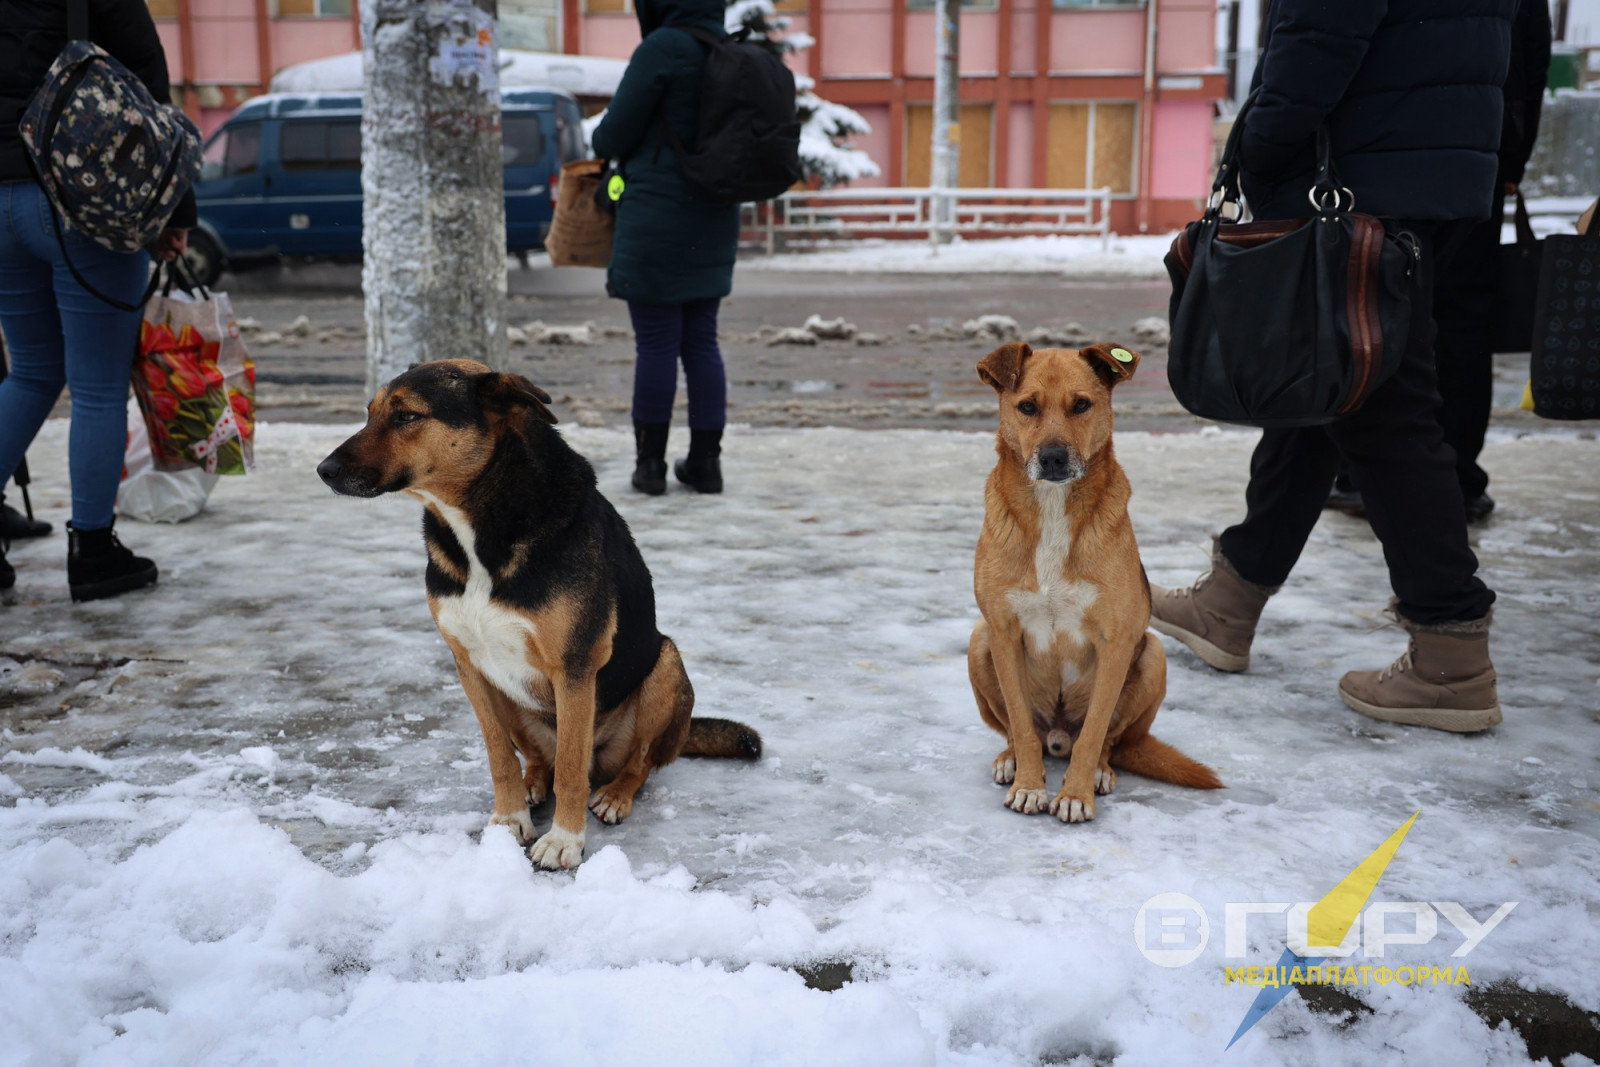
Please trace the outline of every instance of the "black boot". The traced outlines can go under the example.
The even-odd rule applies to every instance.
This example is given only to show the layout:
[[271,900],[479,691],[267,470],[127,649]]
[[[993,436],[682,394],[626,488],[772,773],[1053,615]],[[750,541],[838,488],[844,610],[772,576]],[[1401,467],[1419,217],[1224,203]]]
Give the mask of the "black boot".
[[665,457],[670,423],[645,423],[634,421],[636,444],[636,466],[632,478],[632,484],[635,489],[649,495],[661,495],[665,493],[667,468]]
[[720,466],[720,443],[723,433],[722,429],[712,430],[691,430],[691,441],[687,458],[675,462],[674,472],[680,482],[693,488],[699,493],[714,494],[723,492],[723,481]]
[[3,504],[3,497],[0,497],[0,535],[12,540],[46,536],[52,531],[51,523],[38,520],[31,520],[24,514],[11,506]]
[[78,530],[68,523],[69,545],[68,572],[71,599],[76,602],[107,598],[155,584],[159,570],[151,560],[136,556],[120,542],[111,526],[100,530]]
[[7,560],[5,554],[8,547],[9,538],[2,532],[0,532],[0,591],[11,589],[15,583],[15,573],[14,569]]

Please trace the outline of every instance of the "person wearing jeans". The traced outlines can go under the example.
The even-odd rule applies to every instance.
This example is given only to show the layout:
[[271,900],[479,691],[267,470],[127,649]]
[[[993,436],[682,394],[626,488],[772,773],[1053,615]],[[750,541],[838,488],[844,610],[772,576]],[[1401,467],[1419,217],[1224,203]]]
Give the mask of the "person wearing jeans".
[[688,385],[690,441],[687,457],[675,464],[676,479],[703,494],[723,491],[720,456],[726,404],[726,378],[716,337],[719,302],[730,293],[739,229],[739,206],[710,200],[689,183],[665,127],[670,124],[677,143],[692,145],[696,138],[700,91],[707,50],[686,28],[723,34],[723,0],[636,0],[635,10],[643,37],[592,140],[596,153],[620,165],[612,256],[607,275],[608,293],[627,301],[636,337],[637,358],[632,412],[636,439],[635,489],[654,496],[666,492],[666,449],[680,362]]
[[1360,210],[1419,237],[1422,278],[1400,367],[1357,411],[1325,427],[1264,431],[1252,458],[1244,519],[1222,533],[1213,552],[1213,569],[1186,589],[1152,588],[1152,627],[1188,645],[1213,668],[1245,671],[1260,614],[1299,558],[1343,460],[1364,502],[1388,564],[1396,620],[1410,635],[1408,651],[1384,671],[1348,671],[1339,682],[1338,695],[1352,710],[1382,720],[1460,732],[1484,730],[1502,721],[1488,639],[1494,594],[1477,576],[1477,561],[1468,544],[1462,492],[1440,422],[1432,291],[1436,273],[1477,219],[1488,218],[1497,169],[1501,106],[1515,0],[1277,0],[1271,11],[1267,43],[1256,74],[1257,102],[1245,116],[1240,148],[1241,185],[1256,220],[1307,218],[1318,128],[1327,127],[1340,184],[1352,189]]
[[[73,600],[101,599],[155,583],[157,566],[123,547],[113,531],[116,495],[126,449],[128,383],[140,331],[141,312],[120,310],[91,294],[73,277],[66,255],[90,286],[126,305],[137,302],[147,287],[149,252],[115,252],[63,225],[59,240],[50,202],[32,176],[17,123],[67,40],[67,7],[33,0],[0,0],[0,322],[10,359],[10,373],[0,385],[0,486],[10,479],[65,386],[70,388],[72,408],[68,447],[73,516],[69,524],[68,579]],[[143,0],[90,0],[90,39],[126,65],[161,103],[170,101],[166,60],[153,21]],[[196,218],[193,194],[184,196],[154,250],[165,260],[181,254]],[[0,544],[0,590],[14,585],[15,573]]]

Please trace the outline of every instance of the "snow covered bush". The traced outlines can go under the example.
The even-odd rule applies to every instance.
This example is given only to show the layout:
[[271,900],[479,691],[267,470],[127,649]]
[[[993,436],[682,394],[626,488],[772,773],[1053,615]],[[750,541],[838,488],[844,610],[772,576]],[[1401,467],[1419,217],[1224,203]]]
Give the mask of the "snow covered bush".
[[[876,176],[881,172],[865,151],[850,146],[848,140],[852,135],[870,133],[870,125],[853,109],[827,101],[816,95],[814,80],[796,73],[797,108],[801,126],[800,157],[804,178],[826,188],[860,178]],[[743,28],[749,28],[752,41],[763,44],[780,57],[805,50],[816,42],[807,33],[789,31],[791,19],[778,15],[772,0],[728,0],[724,25],[730,33]]]

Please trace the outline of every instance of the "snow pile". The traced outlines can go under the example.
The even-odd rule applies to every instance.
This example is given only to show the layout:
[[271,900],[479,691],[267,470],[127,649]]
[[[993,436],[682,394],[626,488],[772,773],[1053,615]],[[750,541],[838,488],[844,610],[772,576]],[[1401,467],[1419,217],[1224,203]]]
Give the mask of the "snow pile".
[[507,327],[507,342],[516,345],[531,344],[580,346],[598,343],[602,338],[618,335],[626,335],[628,331],[615,328],[602,329],[593,320],[575,325],[548,325],[540,320],[534,320],[517,327]]
[[1149,316],[1135,321],[1131,327],[1131,332],[1136,341],[1146,345],[1164,347],[1170,343],[1171,333],[1169,324],[1165,318],[1158,316]]
[[[1485,454],[1501,507],[1474,545],[1499,596],[1495,638],[1506,724],[1472,739],[1378,724],[1343,709],[1332,689],[1341,670],[1384,664],[1404,647],[1403,634],[1374,627],[1387,594],[1381,553],[1362,523],[1330,514],[1319,525],[1296,574],[1268,607],[1248,675],[1220,675],[1171,644],[1169,691],[1155,733],[1218,769],[1229,789],[1201,794],[1125,775],[1092,824],[1076,827],[1005,811],[988,766],[1003,741],[979,722],[966,677],[972,556],[995,439],[985,432],[730,431],[723,458],[729,493],[643,498],[627,490],[634,443],[623,431],[566,429],[630,524],[654,575],[660,621],[683,650],[701,713],[734,716],[763,731],[767,755],[755,765],[685,759],[652,776],[627,823],[590,829],[588,858],[575,875],[535,873],[503,827],[483,828],[493,795],[479,731],[424,602],[415,502],[332,498],[313,466],[354,428],[262,425],[254,476],[225,482],[194,523],[124,533],[164,567],[157,590],[82,606],[68,602],[60,538],[11,545],[19,584],[0,621],[0,1063],[598,1062],[617,1055],[660,1064],[1214,1065],[1257,991],[1223,981],[1223,963],[1271,964],[1282,950],[1282,929],[1253,918],[1243,960],[1225,960],[1221,921],[1226,902],[1315,901],[1417,809],[1423,812],[1375,894],[1385,901],[1460,901],[1480,919],[1505,900],[1519,906],[1466,961],[1448,957],[1459,938],[1390,947],[1388,964],[1469,965],[1474,986],[1506,979],[1600,1008],[1600,814],[1593,805],[1597,622],[1589,576],[1596,571],[1594,443],[1573,433],[1493,438]],[[1459,987],[1386,985],[1354,991],[1374,1012],[1345,1023],[1290,997],[1229,1052],[1227,1063],[1527,1063],[1521,1039],[1472,1015]],[[1134,490],[1133,516],[1152,581],[1178,585],[1205,567],[1207,535],[1237,515],[1254,434],[1117,435]],[[1158,892],[1189,893],[1209,911],[1213,932],[1200,962],[1170,971],[1147,963],[1131,936],[1139,906]],[[35,494],[47,519],[66,517],[65,423],[50,422],[33,449]],[[18,692],[20,676],[40,665],[61,676],[43,696]],[[828,993],[805,983],[828,963],[853,980]]]
[[964,322],[961,328],[963,337],[979,341],[1000,342],[1015,340],[1020,336],[1020,326],[1016,319],[1010,316],[1001,314],[985,314]]
[[826,244],[814,250],[741,257],[737,271],[789,271],[839,273],[1026,273],[1055,272],[1067,278],[1166,278],[1162,261],[1172,241],[1171,235],[1112,236],[1104,249],[1098,236],[1054,236],[959,240],[936,249],[925,241],[864,240]]
[[1090,339],[1091,335],[1087,328],[1076,322],[1070,322],[1059,326],[1042,325],[1028,331],[1024,339],[1031,345],[1037,347],[1075,347]]
[[820,340],[835,340],[844,341],[854,339],[857,333],[857,327],[843,318],[825,319],[820,314],[811,314],[803,324],[803,329],[809,331]]

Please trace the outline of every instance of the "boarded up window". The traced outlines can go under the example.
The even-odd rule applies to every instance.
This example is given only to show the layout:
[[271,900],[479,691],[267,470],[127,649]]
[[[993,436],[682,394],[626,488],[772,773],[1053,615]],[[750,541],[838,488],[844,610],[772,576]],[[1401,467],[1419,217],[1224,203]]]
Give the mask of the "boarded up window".
[[[962,104],[959,115],[959,186],[963,188],[988,188],[991,184],[992,108],[987,104]],[[907,140],[904,184],[909,187],[925,187],[929,184],[932,129],[932,105],[915,104],[907,106],[906,121]]]
[[176,0],[147,0],[147,5],[152,17],[158,19],[176,18],[178,13]]
[[1049,106],[1046,183],[1051,188],[1110,188],[1113,194],[1127,195],[1134,193],[1134,184],[1137,125],[1137,104],[1122,102],[1094,102],[1090,103],[1057,103]]
[[631,0],[585,0],[585,9],[586,13],[605,14],[617,14],[630,13],[634,10]]

